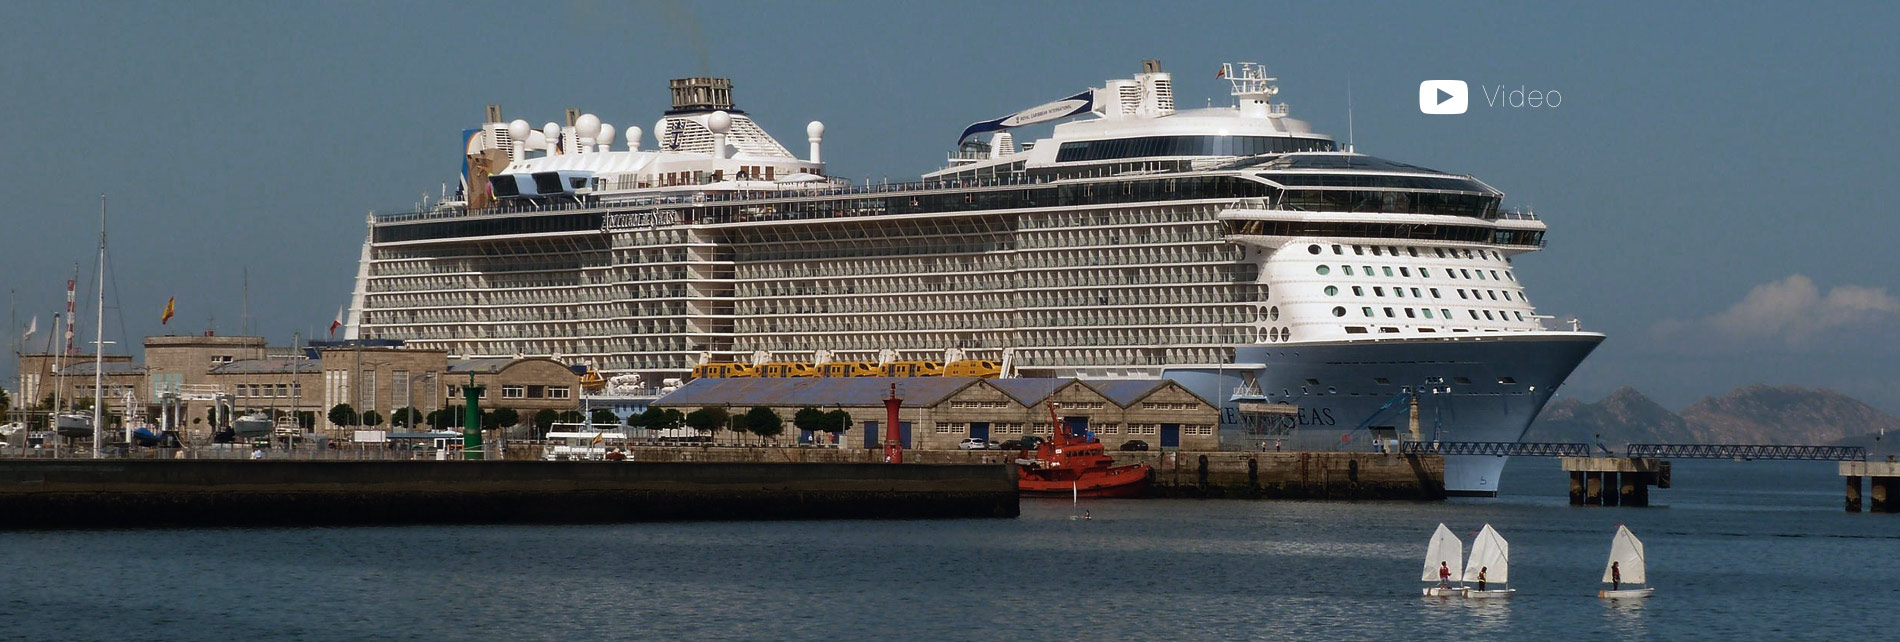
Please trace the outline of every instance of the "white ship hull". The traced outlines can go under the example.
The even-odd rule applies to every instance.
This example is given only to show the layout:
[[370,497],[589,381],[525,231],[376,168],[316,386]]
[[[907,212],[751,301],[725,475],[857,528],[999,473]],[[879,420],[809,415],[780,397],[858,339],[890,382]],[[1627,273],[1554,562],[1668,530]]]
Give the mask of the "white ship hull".
[[[1251,375],[1271,402],[1287,401],[1300,407],[1299,417],[1284,421],[1269,438],[1281,439],[1290,448],[1362,450],[1372,448],[1368,434],[1353,430],[1384,407],[1406,386],[1448,389],[1444,394],[1419,394],[1421,437],[1426,440],[1472,442],[1517,442],[1562,382],[1603,339],[1601,334],[1577,332],[1538,332],[1470,336],[1454,339],[1410,339],[1297,344],[1236,348],[1239,366],[1174,368],[1166,373],[1206,398],[1223,400],[1223,430],[1236,441],[1245,437],[1231,395]],[[1454,456],[1446,458],[1446,491],[1454,496],[1496,496],[1507,457]],[[1404,408],[1391,408],[1370,426],[1407,430],[1409,421]]]

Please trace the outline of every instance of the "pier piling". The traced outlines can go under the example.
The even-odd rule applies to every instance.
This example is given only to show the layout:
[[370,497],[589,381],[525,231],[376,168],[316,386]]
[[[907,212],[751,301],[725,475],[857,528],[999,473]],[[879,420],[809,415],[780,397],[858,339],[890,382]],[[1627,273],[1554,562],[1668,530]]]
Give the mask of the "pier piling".
[[1845,511],[1850,512],[1861,512],[1862,501],[1861,478],[1869,479],[1866,495],[1868,513],[1900,513],[1900,462],[1888,461],[1844,461],[1839,464],[1839,474],[1845,478]]
[[1667,487],[1669,462],[1655,459],[1611,457],[1561,457],[1563,469],[1569,473],[1571,482],[1570,501],[1571,505],[1588,505],[1640,507],[1649,507],[1649,486]]

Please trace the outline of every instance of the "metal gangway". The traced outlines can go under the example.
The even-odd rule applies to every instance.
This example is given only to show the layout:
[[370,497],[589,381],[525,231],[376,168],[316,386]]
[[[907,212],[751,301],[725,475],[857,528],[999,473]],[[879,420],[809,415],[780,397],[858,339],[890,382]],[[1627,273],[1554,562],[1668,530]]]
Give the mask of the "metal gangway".
[[1522,457],[1591,457],[1591,448],[1587,444],[1563,442],[1473,442],[1409,441],[1401,444],[1400,454],[1421,454],[1451,456],[1499,456]]
[[1866,461],[1866,448],[1854,446],[1770,445],[1709,444],[1629,444],[1624,455],[1631,458],[1676,459],[1801,460],[1816,461]]

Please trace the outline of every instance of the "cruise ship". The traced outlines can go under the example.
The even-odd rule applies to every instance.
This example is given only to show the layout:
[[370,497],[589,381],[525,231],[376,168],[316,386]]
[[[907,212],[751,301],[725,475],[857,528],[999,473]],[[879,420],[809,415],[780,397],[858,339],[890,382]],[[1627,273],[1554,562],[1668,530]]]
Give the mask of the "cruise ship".
[[[489,108],[485,124],[464,131],[462,189],[434,204],[370,216],[346,331],[351,338],[397,339],[463,356],[547,356],[650,382],[684,379],[707,365],[979,362],[1022,376],[1170,377],[1223,406],[1222,434],[1286,447],[1367,448],[1375,435],[1422,423],[1418,440],[1516,442],[1553,393],[1604,337],[1536,313],[1512,261],[1544,247],[1546,224],[1534,214],[1502,208],[1503,193],[1475,177],[1359,154],[1292,116],[1262,64],[1231,62],[1218,70],[1233,88],[1230,105],[1178,109],[1169,72],[1146,60],[1139,75],[964,128],[943,168],[906,183],[853,182],[829,175],[821,155],[824,124],[807,125],[807,156],[797,157],[736,106],[726,78],[671,80],[672,106],[645,132],[574,110],[538,128]],[[1447,457],[1447,491],[1467,496],[1497,493],[1504,457]],[[1262,403],[1295,403],[1297,416],[1246,412]],[[1013,137],[1029,124],[1051,133],[1019,145]]]

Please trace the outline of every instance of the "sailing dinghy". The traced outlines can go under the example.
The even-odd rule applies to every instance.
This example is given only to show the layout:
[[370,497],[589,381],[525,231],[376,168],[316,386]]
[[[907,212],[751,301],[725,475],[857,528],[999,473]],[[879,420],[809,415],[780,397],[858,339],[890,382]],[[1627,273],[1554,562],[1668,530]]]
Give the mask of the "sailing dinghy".
[[1422,589],[1425,597],[1462,597],[1465,592],[1464,586],[1455,586],[1441,581],[1440,568],[1450,569],[1450,580],[1461,577],[1457,567],[1448,566],[1452,562],[1461,562],[1463,558],[1463,543],[1441,522],[1429,543],[1424,563],[1421,581],[1434,583]]
[[[1486,523],[1473,542],[1470,557],[1463,574],[1463,580],[1466,585],[1465,597],[1481,599],[1509,598],[1515,590],[1504,586],[1508,584],[1509,551],[1508,542],[1490,525]],[[1489,588],[1493,586],[1504,588]]]
[[[1625,526],[1619,524],[1602,578],[1603,583],[1611,584],[1612,588],[1599,591],[1599,597],[1607,599],[1638,599],[1651,597],[1655,589],[1646,585],[1646,563],[1643,543]],[[1639,588],[1620,588],[1628,584],[1643,585]]]

